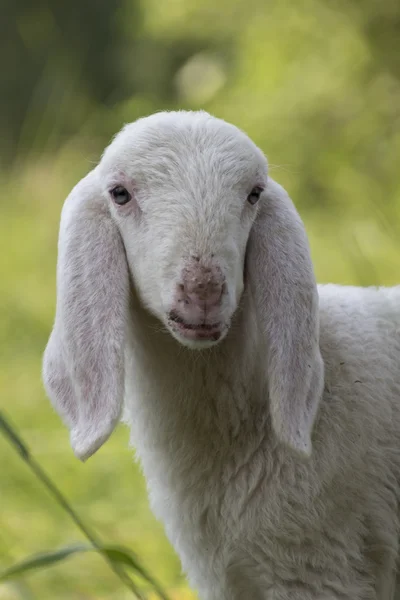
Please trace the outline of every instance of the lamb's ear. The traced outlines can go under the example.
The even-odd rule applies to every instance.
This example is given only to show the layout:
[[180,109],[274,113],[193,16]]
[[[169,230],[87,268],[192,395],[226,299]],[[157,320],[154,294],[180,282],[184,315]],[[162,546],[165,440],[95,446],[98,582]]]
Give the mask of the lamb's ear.
[[283,188],[270,179],[268,185],[260,201],[259,212],[250,235],[246,260],[247,282],[255,302],[258,324],[266,342],[269,398],[272,426],[277,437],[280,441],[298,452],[308,456],[311,452],[311,434],[314,421],[322,394],[324,382],[324,368],[319,346],[319,322],[318,295],[308,242],[303,224],[292,202]]
[[119,419],[122,406],[124,390],[124,346],[128,309],[129,279],[124,247],[118,230],[112,220],[105,200],[101,194],[96,169],[75,187],[67,199],[62,210],[59,238],[57,273],[57,302],[55,324],[44,354],[43,369],[43,379],[47,393],[56,409],[70,430],[72,447],[76,456],[82,460],[88,459],[107,440]]

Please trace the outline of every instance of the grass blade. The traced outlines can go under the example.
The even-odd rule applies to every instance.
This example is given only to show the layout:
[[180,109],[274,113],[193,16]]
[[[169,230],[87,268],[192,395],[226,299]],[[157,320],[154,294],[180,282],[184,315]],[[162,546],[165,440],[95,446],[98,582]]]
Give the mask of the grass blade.
[[4,434],[17,451],[25,460],[29,460],[29,451],[27,447],[19,437],[9,423],[3,416],[0,411],[0,428]]
[[[27,572],[52,566],[74,555],[85,552],[95,552],[106,555],[113,564],[118,563],[132,569],[137,575],[139,574],[153,589],[158,594],[162,600],[169,600],[166,595],[154,579],[141,565],[134,553],[128,549],[118,546],[102,545],[98,547],[83,544],[71,545],[58,550],[35,554],[8,568],[0,573],[0,582],[2,582],[19,577]],[[139,596],[141,592],[136,592]]]
[[0,573],[0,583],[18,577],[29,571],[51,566],[75,554],[88,551],[92,549],[91,547],[83,545],[67,546],[59,550],[36,554],[31,556],[24,560],[8,568]]
[[162,600],[169,600],[167,596],[159,585],[151,575],[144,569],[135,555],[131,550],[115,546],[111,546],[107,547],[103,547],[103,551],[107,553],[111,560],[119,562],[140,574],[144,580],[152,586]]

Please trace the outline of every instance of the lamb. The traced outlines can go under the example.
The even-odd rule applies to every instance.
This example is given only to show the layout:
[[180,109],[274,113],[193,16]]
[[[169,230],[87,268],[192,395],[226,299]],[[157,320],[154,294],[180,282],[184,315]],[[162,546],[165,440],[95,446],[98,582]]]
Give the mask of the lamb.
[[152,511],[162,521],[192,585],[204,600],[388,600],[400,597],[400,583],[396,583],[399,529],[400,468],[400,287],[375,289],[316,284],[304,225],[284,189],[269,177],[267,162],[261,150],[239,129],[202,111],[159,112],[125,126],[105,151],[98,165],[74,188],[63,207],[59,239],[56,322],[44,354],[43,377],[48,396],[70,430],[72,448],[79,459],[86,460],[106,441],[121,418],[130,424],[133,442],[146,477]]

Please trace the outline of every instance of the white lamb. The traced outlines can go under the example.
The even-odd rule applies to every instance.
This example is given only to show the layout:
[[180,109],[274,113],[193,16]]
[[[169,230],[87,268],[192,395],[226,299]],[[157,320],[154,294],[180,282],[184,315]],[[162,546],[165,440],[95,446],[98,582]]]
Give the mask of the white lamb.
[[162,520],[191,583],[203,600],[391,600],[396,597],[396,570],[398,555],[400,478],[400,288],[366,289],[328,285],[316,287],[304,226],[286,192],[267,175],[267,160],[250,139],[237,128],[203,112],[180,112],[154,114],[125,127],[105,152],[98,166],[75,187],[63,208],[59,244],[56,321],[44,357],[44,382],[53,404],[71,430],[71,443],[76,455],[84,461],[106,441],[119,420],[123,406],[147,481],[152,510]]

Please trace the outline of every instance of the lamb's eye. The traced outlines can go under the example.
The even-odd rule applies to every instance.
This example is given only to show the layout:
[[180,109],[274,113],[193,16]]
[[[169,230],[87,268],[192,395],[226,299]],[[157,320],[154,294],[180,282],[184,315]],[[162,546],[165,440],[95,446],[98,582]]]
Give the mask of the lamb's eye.
[[119,205],[123,205],[127,203],[131,200],[131,196],[127,190],[122,186],[115,186],[110,192],[111,195],[115,203]]
[[253,205],[257,203],[263,190],[263,188],[259,186],[255,186],[252,190],[250,194],[248,195],[247,200],[251,205]]

